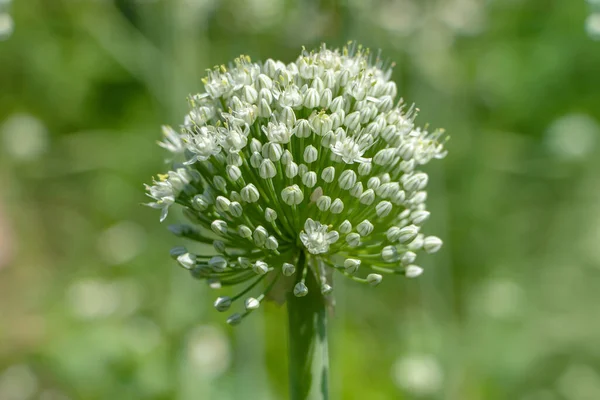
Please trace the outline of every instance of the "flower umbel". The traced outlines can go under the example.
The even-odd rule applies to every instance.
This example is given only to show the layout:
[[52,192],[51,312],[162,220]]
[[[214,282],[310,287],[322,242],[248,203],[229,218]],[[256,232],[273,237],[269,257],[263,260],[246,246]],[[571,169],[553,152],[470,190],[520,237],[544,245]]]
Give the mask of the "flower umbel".
[[[288,64],[270,59],[260,65],[243,55],[228,67],[222,66],[209,71],[204,81],[205,93],[190,97],[191,111],[178,131],[164,127],[165,140],[159,144],[172,153],[177,167],[146,187],[153,201],[149,206],[161,209],[161,222],[172,205],[179,204],[192,224],[171,226],[176,235],[214,245],[214,255],[194,254],[182,247],[172,250],[173,256],[197,278],[206,279],[212,288],[246,283],[247,287],[233,297],[218,297],[214,308],[225,312],[240,298],[244,311],[227,319],[233,325],[258,307],[278,279],[295,274],[301,253],[308,263],[297,284],[288,290],[300,297],[307,295],[306,274],[313,273],[324,295],[332,292],[331,271],[337,271],[355,281],[375,286],[382,281],[382,274],[400,274],[411,278],[422,274],[422,269],[415,264],[418,251],[435,253],[443,243],[438,237],[423,235],[420,227],[430,217],[426,208],[428,176],[420,167],[446,155],[441,130],[431,132],[414,126],[417,109],[396,100],[397,86],[390,80],[391,70],[360,46],[351,45],[340,50],[303,51],[296,62]],[[258,295],[246,295],[267,277],[268,286]]]

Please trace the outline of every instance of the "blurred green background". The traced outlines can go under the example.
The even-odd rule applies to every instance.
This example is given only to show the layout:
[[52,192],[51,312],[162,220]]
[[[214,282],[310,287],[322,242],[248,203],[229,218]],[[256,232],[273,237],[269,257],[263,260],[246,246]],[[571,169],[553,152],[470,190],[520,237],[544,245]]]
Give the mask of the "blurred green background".
[[418,123],[447,128],[449,157],[431,165],[429,232],[445,239],[444,250],[426,259],[426,272],[419,280],[388,279],[375,290],[342,280],[336,282],[337,311],[331,322],[331,381],[333,399],[436,399],[599,400],[600,391],[600,41],[600,4],[578,0],[309,0],[0,0],[0,400],[161,399],[284,399],[287,391],[285,308],[271,303],[233,330],[211,306],[217,294],[175,266],[167,251],[179,242],[158,221],[158,212],[146,207],[142,183],[165,169],[163,151],[156,145],[162,123],[178,125],[187,109],[186,95],[204,90],[200,82],[206,68],[227,62],[242,53],[260,59],[294,60],[302,47],[339,46],[351,38],[378,50],[397,63],[394,74],[402,96],[422,109]]

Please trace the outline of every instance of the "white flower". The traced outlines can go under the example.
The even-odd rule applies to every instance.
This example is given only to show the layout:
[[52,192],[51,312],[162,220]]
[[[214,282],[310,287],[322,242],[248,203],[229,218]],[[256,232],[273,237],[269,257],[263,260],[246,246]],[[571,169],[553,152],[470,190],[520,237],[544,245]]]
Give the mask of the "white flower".
[[341,157],[343,161],[347,164],[360,163],[368,163],[372,159],[362,157],[365,152],[369,146],[365,140],[357,142],[351,137],[347,137],[343,139],[336,141],[331,147],[331,151],[335,154]]
[[164,141],[157,143],[162,147],[174,154],[182,154],[185,148],[183,141],[180,135],[174,131],[171,127],[167,126],[163,126],[162,129],[163,135],[165,136]]
[[292,133],[287,127],[284,123],[275,123],[269,122],[266,128],[264,125],[262,128],[270,142],[276,143],[280,143],[284,144],[289,143]]
[[[198,248],[198,254],[177,251],[173,253],[194,277],[207,280],[211,287],[249,282],[240,295],[220,298],[214,305],[219,311],[227,310],[238,298],[245,302],[241,314],[234,314],[229,320],[233,325],[260,306],[267,293],[245,295],[262,280],[275,284],[281,275],[302,274],[290,290],[299,297],[314,289],[327,296],[332,290],[331,273],[337,271],[355,281],[374,286],[381,282],[379,271],[416,278],[423,270],[415,265],[417,253],[436,253],[443,243],[439,238],[421,233],[421,227],[431,216],[426,206],[428,175],[420,170],[421,166],[446,155],[441,130],[431,132],[414,126],[417,109],[396,101],[398,89],[390,79],[391,71],[377,61],[372,62],[367,50],[354,46],[333,51],[324,46],[315,52],[304,52],[290,64],[272,60],[259,64],[242,55],[231,66],[214,68],[203,81],[207,92],[190,96],[191,111],[184,118],[180,134],[167,127],[163,128],[164,139],[159,145],[174,154],[178,164],[145,188],[153,201],[147,205],[161,210],[161,221],[166,218],[169,208],[177,203],[190,223],[173,230],[176,235],[214,246],[215,255]],[[320,278],[317,287],[308,287],[305,280],[309,271]]]
[[328,232],[328,227],[309,218],[305,222],[304,231],[300,233],[299,237],[310,254],[317,254],[326,253],[329,249],[330,245],[336,242],[339,238],[338,232],[334,231]]
[[155,202],[147,203],[147,205],[153,208],[161,209],[160,222],[164,221],[167,216],[169,207],[175,203],[176,199],[184,188],[191,182],[198,179],[198,173],[189,170],[185,168],[179,168],[174,171],[170,171],[165,175],[159,175],[159,181],[154,180],[152,186],[148,185],[145,185],[149,197],[155,200]]
[[219,143],[219,139],[215,130],[206,127],[202,127],[195,133],[189,133],[184,140],[187,142],[186,148],[195,155],[190,160],[186,161],[186,164],[192,164],[198,161],[205,161],[210,157],[221,152],[221,147]]

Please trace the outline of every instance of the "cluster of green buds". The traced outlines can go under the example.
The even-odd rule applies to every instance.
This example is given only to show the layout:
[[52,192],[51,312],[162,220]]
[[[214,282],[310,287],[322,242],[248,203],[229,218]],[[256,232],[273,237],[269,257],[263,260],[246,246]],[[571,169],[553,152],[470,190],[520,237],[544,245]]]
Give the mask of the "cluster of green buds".
[[[207,280],[211,287],[242,284],[248,285],[236,295],[219,297],[214,304],[217,310],[226,312],[236,300],[244,301],[244,310],[231,316],[227,322],[235,324],[258,307],[279,279],[296,274],[299,258],[308,264],[289,288],[298,297],[307,295],[306,276],[313,273],[324,296],[332,291],[334,270],[354,281],[375,286],[381,282],[383,274],[400,274],[412,278],[422,274],[422,268],[415,264],[418,252],[436,253],[443,244],[439,237],[423,235],[421,227],[431,215],[426,209],[428,175],[419,169],[431,160],[443,158],[446,154],[440,132],[415,127],[416,108],[397,99],[397,86],[390,78],[392,69],[361,46],[350,45],[340,50],[329,50],[324,46],[313,52],[303,51],[296,61],[288,64],[270,59],[263,63],[253,63],[248,56],[240,56],[230,67],[221,66],[209,71],[204,81],[205,92],[189,98],[191,110],[178,130],[163,127],[164,141],[159,144],[172,153],[175,163],[173,169],[146,187],[153,201],[150,206],[161,210],[161,222],[172,205],[179,204],[192,224],[176,224],[170,228],[176,235],[214,246],[213,254],[196,254],[182,246],[172,250],[173,257],[195,277]],[[263,289],[259,295],[249,296],[258,287]]]

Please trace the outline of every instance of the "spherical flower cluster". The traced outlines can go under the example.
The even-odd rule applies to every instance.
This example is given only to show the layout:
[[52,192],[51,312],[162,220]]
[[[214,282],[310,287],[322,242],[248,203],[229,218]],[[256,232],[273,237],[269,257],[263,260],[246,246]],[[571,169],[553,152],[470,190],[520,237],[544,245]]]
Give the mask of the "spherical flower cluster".
[[[323,46],[319,51],[302,53],[294,63],[287,64],[269,59],[262,64],[252,62],[244,55],[227,68],[223,66],[210,70],[204,81],[205,92],[190,98],[191,110],[178,131],[165,126],[162,146],[175,156],[176,167],[146,188],[153,201],[150,206],[161,210],[161,221],[165,219],[170,207],[178,203],[191,223],[172,226],[171,230],[179,236],[214,245],[214,254],[196,254],[182,247],[172,250],[173,257],[196,277],[206,279],[212,287],[249,283],[236,297],[221,296],[215,302],[216,310],[227,311],[234,301],[245,298],[245,312],[233,314],[228,321],[234,324],[260,305],[269,291],[282,276],[300,274],[289,289],[297,296],[307,295],[306,276],[313,273],[324,295],[331,293],[332,271],[337,271],[355,281],[375,286],[381,282],[383,273],[400,274],[413,278],[423,271],[415,262],[418,252],[435,253],[443,243],[438,237],[423,235],[421,227],[431,214],[426,210],[428,175],[419,169],[433,159],[443,158],[446,152],[440,138],[443,133],[414,127],[416,109],[396,100],[397,86],[390,80],[391,70],[360,47],[352,46],[332,51]],[[266,277],[267,286],[257,297],[244,297]],[[306,262],[307,268],[296,268],[300,259]]]

